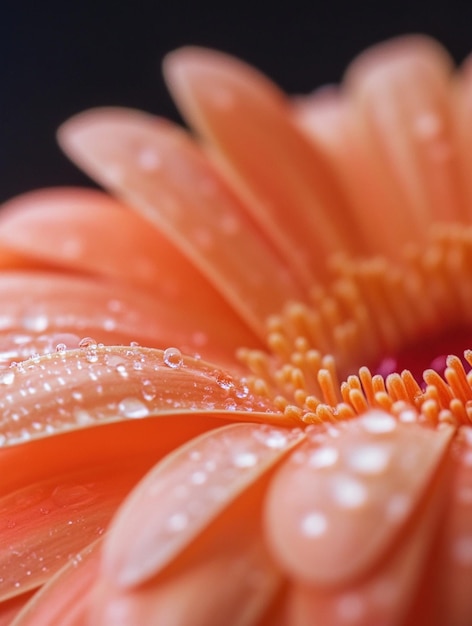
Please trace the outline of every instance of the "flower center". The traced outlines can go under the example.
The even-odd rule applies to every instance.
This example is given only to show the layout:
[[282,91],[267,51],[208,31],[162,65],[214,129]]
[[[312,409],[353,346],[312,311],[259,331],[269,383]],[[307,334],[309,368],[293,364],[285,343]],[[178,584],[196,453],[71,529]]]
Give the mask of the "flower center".
[[471,367],[463,356],[464,348],[472,346],[472,332],[470,328],[458,327],[443,332],[437,335],[432,335],[411,343],[390,355],[383,357],[377,365],[372,368],[375,373],[380,375],[385,379],[391,374],[405,370],[409,370],[418,384],[424,389],[426,385],[423,379],[423,373],[427,370],[433,370],[442,377],[447,367],[447,356],[456,355],[460,358],[465,371],[469,372]]
[[472,422],[472,351],[467,349],[472,346],[472,229],[453,225],[439,228],[428,246],[420,251],[411,251],[399,266],[381,258],[359,261],[340,258],[336,260],[335,278],[329,289],[315,288],[310,296],[311,304],[291,303],[281,314],[268,320],[268,354],[247,350],[239,354],[255,375],[253,388],[270,395],[286,416],[308,423],[351,418],[375,406],[407,420],[413,415],[434,425],[444,421],[456,424]]

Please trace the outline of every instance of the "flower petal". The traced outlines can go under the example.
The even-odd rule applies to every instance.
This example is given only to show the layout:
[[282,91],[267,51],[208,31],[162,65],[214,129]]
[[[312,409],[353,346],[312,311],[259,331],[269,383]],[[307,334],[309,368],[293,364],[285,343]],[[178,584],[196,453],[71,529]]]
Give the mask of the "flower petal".
[[171,303],[130,286],[106,282],[90,278],[34,272],[3,272],[0,277],[0,364],[8,365],[13,361],[20,361],[36,353],[40,354],[54,351],[59,343],[69,348],[77,348],[81,338],[89,336],[99,342],[111,344],[137,342],[153,347],[166,347],[177,344],[184,351],[202,354],[221,363],[236,364],[235,351],[241,345],[240,341],[252,343],[256,340],[249,330],[234,317],[211,318],[202,310],[194,317],[182,306],[176,309]]
[[[264,426],[235,424],[204,435],[175,452],[153,470],[138,487],[120,511],[105,544],[104,569],[108,576],[120,587],[131,587],[142,583],[157,574],[190,543],[227,507],[247,488],[258,480],[295,445],[304,438],[300,431],[293,432]],[[139,532],[136,532],[136,519],[139,519]]]
[[[157,585],[149,585],[127,592],[104,586],[95,588],[101,593],[90,623],[103,626],[127,626],[134,623],[143,626],[206,626],[210,624],[230,626],[257,626],[261,615],[271,601],[280,584],[280,575],[270,560],[261,542],[253,539],[254,531],[248,529],[244,519],[239,522],[238,533],[223,545],[207,544],[205,552],[201,552],[198,559],[181,570],[164,578]],[[248,510],[246,520],[255,512]]]
[[[266,319],[269,314],[280,309],[287,298],[303,298],[301,288],[260,232],[246,216],[240,204],[196,145],[191,142],[184,132],[171,124],[140,112],[122,109],[103,109],[84,113],[66,123],[61,129],[60,140],[65,150],[98,181],[119,195],[129,204],[139,210],[171,240],[209,280],[230,304],[260,336],[264,336]],[[154,155],[157,160],[154,168],[145,167],[142,162],[145,155]]]
[[219,425],[219,420],[206,416],[180,415],[113,423],[100,428],[77,430],[17,446],[3,448],[0,452],[0,469],[2,476],[0,503],[0,524],[3,540],[0,552],[0,596],[1,600],[20,594],[45,582],[73,555],[103,532],[116,508],[130,489],[162,456],[193,437]]
[[310,442],[303,446],[282,469],[274,480],[269,496],[266,519],[267,532],[275,555],[291,576],[304,583],[320,585],[339,585],[352,580],[374,567],[392,546],[397,536],[417,511],[443,459],[454,430],[449,426],[437,431],[419,425],[398,422],[388,413],[372,410],[359,418],[322,429],[315,429]]
[[212,149],[253,215],[284,256],[287,265],[311,287],[314,277],[324,276],[325,268],[324,260],[335,251],[356,244],[349,229],[349,218],[345,210],[345,201],[340,192],[337,183],[322,154],[313,148],[292,122],[284,96],[269,80],[243,63],[222,53],[196,48],[184,48],[166,56],[164,69],[171,91],[188,119],[210,144]]
[[252,393],[242,379],[235,378],[222,369],[198,359],[183,356],[175,347],[164,351],[134,346],[101,346],[91,343],[79,349],[49,354],[23,362],[3,375],[0,402],[2,417],[0,424],[1,444],[10,445],[75,429],[123,420],[146,417],[158,413],[180,414],[191,411],[205,413],[212,411],[229,415],[233,419],[287,422],[283,415],[278,413],[269,399]]
[[95,581],[98,571],[101,541],[97,540],[82,552],[78,554],[47,583],[28,603],[10,626],[84,626],[87,622],[87,605],[86,600]]
[[[434,624],[434,612],[426,608],[426,613],[419,607],[414,605],[414,600],[421,582],[421,578],[425,576],[425,567],[428,562],[428,553],[434,540],[445,494],[445,481],[442,481],[417,519],[411,532],[405,535],[395,548],[365,577],[339,589],[328,590],[300,584],[295,586],[291,598],[290,626],[375,626],[379,624],[383,626],[393,626],[406,623],[405,619],[414,615],[415,623]],[[433,603],[429,588],[427,601],[430,607]],[[453,623],[449,618],[438,623]]]
[[[451,221],[465,216],[464,196],[460,178],[457,141],[452,121],[451,98],[451,60],[440,45],[426,38],[412,37],[392,41],[364,53],[350,67],[346,80],[362,129],[363,137],[371,151],[372,175],[380,176],[385,186],[385,199],[390,195],[393,213],[389,211],[389,237],[420,241],[424,239],[426,223],[432,221]],[[371,234],[378,233],[377,222],[369,222]],[[359,220],[365,223],[366,206]],[[383,213],[379,212],[384,225]],[[373,214],[369,211],[369,219]]]
[[438,562],[434,570],[437,574],[434,612],[440,624],[446,623],[465,626],[471,623],[472,617],[472,599],[470,591],[472,587],[472,427],[462,427],[453,448],[454,473],[450,492],[451,500],[447,509],[447,516],[442,536],[442,544]]

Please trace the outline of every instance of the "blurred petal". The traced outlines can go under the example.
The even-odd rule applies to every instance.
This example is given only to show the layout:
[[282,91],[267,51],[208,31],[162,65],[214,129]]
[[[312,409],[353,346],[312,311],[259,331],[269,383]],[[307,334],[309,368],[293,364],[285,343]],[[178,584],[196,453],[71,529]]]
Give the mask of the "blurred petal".
[[442,543],[438,561],[435,565],[437,592],[435,592],[434,613],[438,624],[449,624],[453,626],[467,626],[470,622],[472,611],[472,598],[471,594],[472,584],[472,427],[462,427],[453,448],[454,473],[450,490],[451,500],[447,508],[447,517],[442,537]]
[[[182,130],[166,122],[140,112],[122,109],[103,109],[84,113],[66,123],[60,130],[61,143],[70,156],[95,178],[140,211],[172,241],[208,279],[240,315],[263,337],[265,320],[269,314],[281,308],[287,298],[303,298],[303,292],[292,275],[259,231],[245,215],[238,201],[219,177],[208,161]],[[154,154],[157,161],[154,168],[143,167],[143,155]]]
[[87,611],[87,598],[95,581],[98,569],[101,543],[99,539],[86,548],[82,553],[78,554],[47,583],[28,603],[10,626],[84,626],[88,624]]
[[[442,510],[445,491],[445,480],[440,485],[436,484],[429,502],[424,506],[409,533],[405,534],[395,547],[367,576],[340,589],[330,590],[316,588],[301,584],[295,586],[291,599],[290,626],[391,626],[403,625],[407,616],[411,617],[411,608],[422,577],[427,576],[424,565],[428,563],[428,554],[438,526],[438,519]],[[414,608],[414,624],[432,624],[429,612],[423,613],[420,608]],[[428,593],[428,604],[434,604]],[[453,624],[447,619],[440,624]]]
[[[175,452],[153,470],[133,493],[121,510],[106,541],[104,566],[107,574],[117,585],[125,587],[134,586],[154,576],[177,555],[235,499],[246,489],[258,480],[295,445],[305,438],[300,431],[294,432],[262,426],[235,424],[204,435]],[[137,517],[140,521],[138,533],[135,527]]]
[[247,207],[283,255],[287,266],[310,287],[314,279],[325,274],[325,259],[337,250],[355,246],[344,200],[335,179],[322,154],[309,144],[290,119],[289,110],[283,95],[268,79],[243,63],[222,53],[196,48],[184,48],[166,56],[164,71],[174,97],[190,122],[209,143],[229,178],[243,198]]
[[131,286],[104,282],[97,279],[35,272],[3,272],[0,276],[0,364],[8,365],[13,361],[20,361],[36,353],[40,354],[53,351],[59,343],[69,348],[76,348],[82,338],[89,336],[99,343],[125,343],[136,342],[153,347],[165,348],[171,345],[179,345],[181,349],[193,353],[204,354],[222,363],[236,363],[235,351],[240,345],[240,340],[254,343],[255,339],[249,330],[241,323],[235,323],[234,317],[221,316],[215,319],[202,311],[200,318],[189,314],[184,305],[176,308],[161,298],[153,296]]
[[452,427],[433,430],[418,424],[401,423],[387,413],[373,410],[356,419],[313,431],[310,442],[304,445],[281,470],[274,480],[268,499],[266,526],[268,536],[275,554],[280,562],[294,578],[304,583],[320,585],[340,585],[357,578],[379,563],[420,507],[444,458],[454,431]]
[[[124,495],[149,466],[167,452],[215,424],[209,413],[218,418],[267,421],[273,408],[269,400],[253,395],[243,383],[212,365],[185,357],[175,350],[165,352],[135,347],[88,347],[80,350],[48,355],[21,364],[21,370],[17,368],[3,393],[1,435],[4,447],[0,455],[0,467],[4,476],[1,486],[0,513],[4,541],[0,556],[0,593],[7,597],[35,586],[47,579],[69,556],[100,534]],[[143,447],[136,459],[128,429],[116,427],[111,431],[116,439],[106,444],[109,456],[107,463],[104,451],[90,451],[89,446],[97,445],[103,435],[102,428],[93,433],[92,426],[142,420],[158,422],[159,441]],[[66,432],[71,446],[79,446],[72,452],[58,436]],[[149,419],[166,413],[175,415],[173,420]],[[272,420],[286,422],[281,414],[272,413]],[[183,418],[186,414],[193,416],[186,425]],[[136,426],[138,439],[142,430]],[[13,444],[31,442],[30,446]]]
[[443,49],[433,40],[417,36],[400,38],[372,48],[355,60],[348,70],[344,90],[321,90],[298,104],[298,119],[319,146],[327,153],[347,193],[355,213],[359,230],[367,248],[374,252],[398,256],[406,242],[423,242],[431,221],[449,221],[466,217],[464,184],[461,178],[459,153],[460,131],[454,124],[451,97],[451,61]]

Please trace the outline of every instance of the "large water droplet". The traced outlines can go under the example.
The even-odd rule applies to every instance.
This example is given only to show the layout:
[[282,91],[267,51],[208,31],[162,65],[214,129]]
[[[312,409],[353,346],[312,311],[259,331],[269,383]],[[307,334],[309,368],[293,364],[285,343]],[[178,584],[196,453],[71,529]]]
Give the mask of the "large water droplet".
[[171,347],[168,347],[164,352],[163,358],[165,363],[168,367],[175,368],[179,368],[183,362],[183,358],[181,353],[179,349]]

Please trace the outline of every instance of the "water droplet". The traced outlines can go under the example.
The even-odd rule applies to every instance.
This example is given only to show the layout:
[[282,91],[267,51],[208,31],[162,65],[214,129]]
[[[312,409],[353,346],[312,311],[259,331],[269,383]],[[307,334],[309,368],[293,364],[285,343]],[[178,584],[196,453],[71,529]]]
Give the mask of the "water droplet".
[[311,512],[305,516],[302,520],[301,525],[301,529],[304,535],[311,538],[318,537],[322,536],[326,531],[328,526],[327,520],[324,514],[317,512]]
[[126,378],[128,377],[128,373],[124,364],[121,363],[116,366],[116,370],[119,374],[121,376],[124,378]]
[[452,546],[452,555],[456,562],[461,565],[465,567],[472,567],[472,535],[464,535],[466,536],[459,537],[455,540]]
[[15,378],[15,373],[14,371],[10,369],[1,373],[0,378],[0,384],[6,385],[10,385],[14,382]]
[[176,513],[169,517],[167,524],[167,528],[172,532],[179,532],[183,530],[187,527],[188,523],[188,517],[183,513]]
[[391,415],[382,411],[373,410],[361,417],[360,422],[366,431],[373,434],[385,434],[393,432],[396,429],[397,425],[396,419]]
[[242,451],[237,453],[233,456],[233,462],[236,467],[243,468],[248,468],[252,467],[256,465],[258,459],[256,454],[251,452],[246,451]]
[[154,148],[150,147],[145,147],[138,153],[138,164],[141,169],[148,172],[152,172],[157,170],[161,167],[162,163],[162,159],[158,153]]
[[205,472],[201,471],[196,471],[191,474],[190,480],[193,484],[197,485],[201,485],[205,483],[207,479],[207,476]]
[[97,342],[93,338],[89,337],[85,337],[80,340],[79,344],[79,348],[84,349],[84,348],[88,348],[92,346],[97,346]]
[[310,467],[316,468],[320,468],[331,467],[337,463],[339,456],[338,450],[331,446],[323,446],[316,450],[310,455],[308,463]]
[[116,324],[115,320],[111,319],[112,318],[108,318],[103,321],[103,329],[106,331],[112,331],[116,329]]
[[40,359],[40,355],[37,353],[33,353],[30,358],[35,363],[39,363]]
[[64,353],[65,352],[67,348],[65,344],[63,343],[58,343],[55,348],[56,352],[60,353]]
[[139,343],[136,341],[131,341],[129,345],[131,346],[129,347],[139,347]]
[[149,402],[155,399],[156,395],[156,389],[152,382],[149,380],[145,380],[142,384],[142,394],[144,399]]
[[221,372],[216,373],[216,381],[219,387],[225,390],[229,390],[234,387],[234,384],[232,378],[228,375]]
[[163,356],[164,362],[168,367],[175,368],[179,368],[183,362],[183,358],[180,350],[176,348],[170,347],[165,350]]
[[348,475],[337,475],[332,482],[332,491],[333,497],[340,506],[344,508],[351,509],[357,508],[362,506],[367,502],[368,496],[368,491],[364,484]]
[[347,458],[347,463],[351,469],[361,474],[379,474],[386,470],[390,461],[390,451],[384,446],[372,444],[372,445],[367,444],[355,447],[348,451]]
[[142,402],[139,399],[130,397],[122,400],[118,405],[118,409],[121,415],[128,418],[141,418],[145,417],[149,414],[149,410],[147,406]]
[[42,314],[33,314],[31,315],[25,315],[22,321],[23,323],[23,327],[27,330],[38,332],[42,332],[46,330],[48,326],[49,321],[46,315]]
[[96,348],[96,346],[89,346],[91,347],[87,348],[85,357],[88,362],[93,363],[97,362],[98,360],[98,354]]

